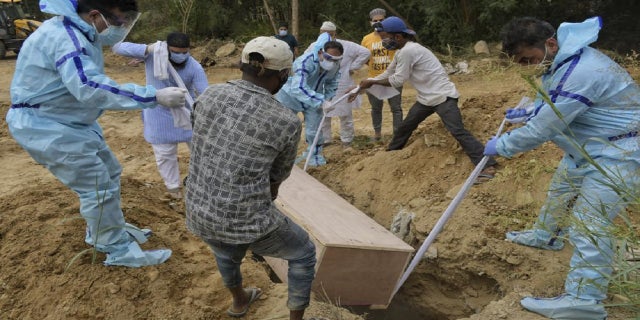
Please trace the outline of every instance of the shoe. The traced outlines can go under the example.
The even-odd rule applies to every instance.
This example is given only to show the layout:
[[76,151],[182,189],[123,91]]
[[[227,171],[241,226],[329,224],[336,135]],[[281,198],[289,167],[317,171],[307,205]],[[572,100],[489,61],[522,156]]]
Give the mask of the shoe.
[[326,165],[326,160],[323,155],[319,154],[315,155],[313,155],[309,161],[308,166],[315,167]]
[[172,253],[171,249],[163,249],[143,251],[135,240],[127,244],[124,244],[118,249],[106,255],[106,259],[103,263],[107,266],[115,266],[138,267],[154,265],[160,264],[168,260]]
[[495,176],[496,171],[495,167],[491,166],[485,168],[480,172],[475,181],[474,184],[481,184],[486,182],[494,178]]
[[551,250],[558,251],[563,249],[564,245],[563,240],[557,237],[561,234],[554,235],[547,231],[539,229],[535,229],[531,230],[527,230],[523,231],[511,232],[506,233],[506,240],[515,243],[523,245],[542,249],[547,250]]
[[599,320],[606,319],[607,315],[604,306],[600,301],[591,299],[583,299],[572,296],[568,294],[564,294],[554,298],[543,298],[527,297],[521,300],[521,305],[528,310],[542,315],[552,319],[575,320]]
[[257,300],[262,294],[262,290],[258,288],[248,288],[243,290],[246,292],[249,298],[248,304],[246,306],[243,310],[239,312],[234,312],[231,307],[227,310],[227,314],[232,317],[236,317],[237,318],[245,316],[248,311],[251,304]]
[[353,151],[352,142],[342,142],[343,152],[349,152]]

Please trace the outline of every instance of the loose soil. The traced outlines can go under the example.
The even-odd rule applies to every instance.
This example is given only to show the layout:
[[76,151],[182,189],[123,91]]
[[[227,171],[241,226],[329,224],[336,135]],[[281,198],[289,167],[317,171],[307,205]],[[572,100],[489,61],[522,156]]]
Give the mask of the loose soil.
[[[183,204],[166,198],[150,145],[143,140],[140,111],[108,112],[100,119],[108,143],[122,164],[122,205],[127,221],[154,230],[154,235],[143,248],[171,248],[174,255],[163,265],[141,268],[105,267],[100,263],[105,257],[99,253],[94,264],[84,241],[84,221],[80,218],[78,197],[31,159],[9,135],[4,117],[10,105],[9,87],[15,65],[15,56],[8,56],[0,65],[0,109],[3,119],[0,129],[0,164],[3,179],[0,192],[0,319],[226,319],[231,299],[223,285],[211,252],[205,244],[186,230]],[[307,315],[343,320],[360,319],[544,319],[522,309],[518,302],[524,295],[552,296],[561,293],[571,251],[570,246],[559,252],[541,251],[504,242],[505,231],[530,227],[544,198],[547,184],[562,153],[552,145],[546,144],[539,148],[509,160],[499,159],[500,169],[493,180],[473,187],[432,247],[430,257],[423,260],[396,296],[388,310],[371,310],[330,304],[320,295],[315,296]],[[328,165],[308,170],[311,174],[387,229],[398,213],[413,213],[412,235],[405,240],[418,248],[473,169],[472,164],[435,115],[421,124],[404,150],[392,152],[384,151],[391,134],[390,113],[385,105],[383,142],[369,143],[372,132],[369,103],[365,100],[361,109],[355,110],[356,137],[352,150],[344,150],[338,142],[325,148]],[[523,95],[531,95],[531,90],[515,69],[504,66],[495,59],[471,61],[471,73],[451,76],[461,94],[460,106],[466,127],[484,142],[497,130],[506,108],[515,105]],[[245,319],[287,319],[286,286],[273,280],[265,263],[246,258],[243,267],[246,285],[262,287],[265,294],[251,308]],[[145,83],[144,68],[127,65],[128,60],[106,53],[106,72],[118,82]],[[220,63],[206,70],[210,84],[238,78],[240,74],[230,63]],[[403,93],[403,108],[406,113],[415,100],[415,91],[408,86]],[[623,308],[609,308],[610,319],[626,319],[631,317]],[[180,146],[181,173],[187,172],[189,153],[185,146]],[[334,119],[334,141],[338,141],[338,123]],[[364,71],[357,74],[358,78],[366,76]]]

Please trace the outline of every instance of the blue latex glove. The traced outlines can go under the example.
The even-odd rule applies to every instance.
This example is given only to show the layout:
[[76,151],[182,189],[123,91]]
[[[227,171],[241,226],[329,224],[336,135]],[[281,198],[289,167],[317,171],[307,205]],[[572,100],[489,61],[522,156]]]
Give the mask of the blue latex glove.
[[527,97],[523,97],[517,106],[514,108],[507,109],[505,117],[507,122],[512,123],[521,123],[527,121],[527,120],[535,110],[535,106],[533,102],[530,102],[530,99]]
[[484,155],[487,156],[491,156],[498,155],[498,153],[496,149],[497,141],[498,141],[498,137],[492,136],[490,140],[486,143],[484,151]]
[[525,121],[529,114],[526,109],[516,109],[510,108],[512,109],[507,109],[506,114],[507,121],[511,123],[516,123],[523,122]]

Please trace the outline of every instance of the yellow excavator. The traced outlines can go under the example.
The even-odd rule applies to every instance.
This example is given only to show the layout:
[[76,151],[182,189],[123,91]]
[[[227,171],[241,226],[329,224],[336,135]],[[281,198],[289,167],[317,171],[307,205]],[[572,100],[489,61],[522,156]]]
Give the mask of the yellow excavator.
[[23,9],[22,0],[0,0],[0,59],[5,58],[7,51],[10,50],[17,54],[26,38],[40,26],[42,22],[35,19],[36,18],[26,13]]

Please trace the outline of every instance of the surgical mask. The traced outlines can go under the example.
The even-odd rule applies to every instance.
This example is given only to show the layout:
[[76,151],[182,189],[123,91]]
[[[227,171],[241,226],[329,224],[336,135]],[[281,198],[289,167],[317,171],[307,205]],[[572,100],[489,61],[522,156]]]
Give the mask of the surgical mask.
[[382,45],[385,49],[390,50],[398,49],[397,48],[398,45],[395,39],[391,38],[385,38],[383,39],[382,40]]
[[531,76],[537,77],[541,77],[543,75],[548,72],[553,62],[552,60],[547,60],[548,52],[547,46],[545,44],[545,53],[542,59],[539,63],[535,65],[531,65],[529,70],[531,71],[527,72],[527,74]]
[[171,52],[170,55],[170,60],[175,63],[177,64],[181,64],[185,62],[190,56],[190,55],[188,52],[184,53],[179,53]]
[[319,61],[321,62],[319,63],[321,68],[327,71],[330,71],[334,69],[337,65],[337,63],[329,60],[324,59],[326,60]]
[[288,32],[287,30],[280,30],[279,33],[280,36],[286,36]]
[[[107,27],[107,28],[97,34],[97,38],[100,43],[106,46],[112,46],[119,42],[121,42],[126,36],[128,34],[129,28],[123,26],[119,27],[113,26],[108,22],[104,16],[100,12],[100,15]],[[93,26],[97,33],[98,29],[93,22]]]
[[545,44],[545,53],[542,60],[541,61],[537,66],[537,68],[544,69],[546,70],[547,69],[551,66],[553,61],[551,60],[547,60],[548,50],[547,46]]

